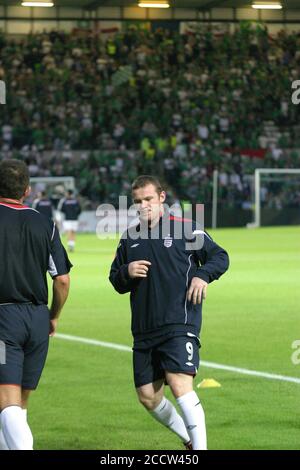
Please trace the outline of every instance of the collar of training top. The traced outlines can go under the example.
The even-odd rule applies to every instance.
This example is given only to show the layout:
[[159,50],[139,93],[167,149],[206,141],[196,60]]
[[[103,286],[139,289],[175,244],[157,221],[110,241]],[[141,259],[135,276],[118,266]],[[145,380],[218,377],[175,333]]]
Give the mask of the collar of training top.
[[0,204],[6,206],[16,208],[25,208],[28,206],[23,205],[20,201],[12,199],[6,198],[0,198]]

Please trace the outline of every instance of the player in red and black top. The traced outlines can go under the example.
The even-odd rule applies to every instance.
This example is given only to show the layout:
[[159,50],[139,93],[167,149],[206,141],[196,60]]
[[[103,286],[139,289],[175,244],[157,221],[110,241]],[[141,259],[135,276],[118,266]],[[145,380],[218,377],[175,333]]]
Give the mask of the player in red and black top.
[[[0,405],[1,415],[0,448],[14,450],[29,450],[33,448],[33,440],[26,416],[27,404],[30,391],[36,389],[46,360],[49,338],[55,334],[59,315],[68,296],[69,284],[69,272],[72,265],[61,243],[58,231],[51,220],[33,209],[23,205],[23,201],[30,193],[28,169],[23,162],[16,160],[5,160],[0,163]],[[47,271],[53,278],[53,298],[50,312],[48,306]]]
[[[134,379],[139,400],[152,415],[156,419],[177,434],[184,442],[195,450],[206,450],[206,433],[204,413],[197,395],[193,390],[193,378],[196,374],[199,364],[199,339],[202,315],[202,300],[205,296],[208,284],[219,278],[228,269],[229,259],[225,250],[219,246],[192,220],[188,221],[170,215],[163,205],[166,195],[157,179],[150,176],[141,176],[132,184],[132,197],[140,213],[140,223],[123,234],[110,273],[110,281],[120,294],[130,292],[132,319]],[[174,407],[164,396],[164,381],[169,385],[181,411],[182,419]]]

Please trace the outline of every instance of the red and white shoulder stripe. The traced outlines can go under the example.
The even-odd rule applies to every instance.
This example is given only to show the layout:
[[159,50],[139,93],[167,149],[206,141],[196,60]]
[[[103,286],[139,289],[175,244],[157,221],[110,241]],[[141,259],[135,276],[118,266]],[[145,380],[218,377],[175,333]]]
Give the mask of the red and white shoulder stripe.
[[30,210],[38,213],[38,211],[32,208],[21,204],[5,203],[0,202],[0,206],[2,206],[17,210]]

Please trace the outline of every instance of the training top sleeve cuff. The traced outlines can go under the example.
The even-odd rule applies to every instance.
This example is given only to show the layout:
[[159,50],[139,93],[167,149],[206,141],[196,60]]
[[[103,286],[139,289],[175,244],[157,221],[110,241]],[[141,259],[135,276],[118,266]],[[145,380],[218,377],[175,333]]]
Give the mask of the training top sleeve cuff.
[[210,282],[210,278],[209,275],[200,268],[196,273],[195,276],[198,277],[208,283]]
[[120,271],[120,275],[121,281],[125,284],[127,284],[130,280],[130,278],[128,268],[128,264],[124,264],[126,265],[121,266]]

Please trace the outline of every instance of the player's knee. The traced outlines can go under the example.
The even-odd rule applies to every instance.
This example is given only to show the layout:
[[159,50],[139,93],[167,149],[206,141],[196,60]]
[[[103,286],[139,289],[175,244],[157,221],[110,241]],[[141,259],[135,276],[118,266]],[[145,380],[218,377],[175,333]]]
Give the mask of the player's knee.
[[160,401],[155,395],[146,395],[140,394],[138,395],[139,401],[148,411],[154,410],[158,405],[159,405]]
[[171,386],[170,387],[175,398],[178,398],[182,396],[187,393],[184,387],[180,384],[174,384]]
[[179,377],[172,377],[172,379],[168,378],[168,383],[175,398],[178,398],[192,391],[193,389],[192,384],[184,380],[183,380]]
[[0,385],[0,412],[4,410],[6,408],[10,406],[21,406],[21,390],[20,386],[8,385]]
[[27,409],[28,407],[28,403],[29,397],[32,391],[31,390],[27,390],[23,389],[22,391],[21,398],[21,405],[23,409]]

